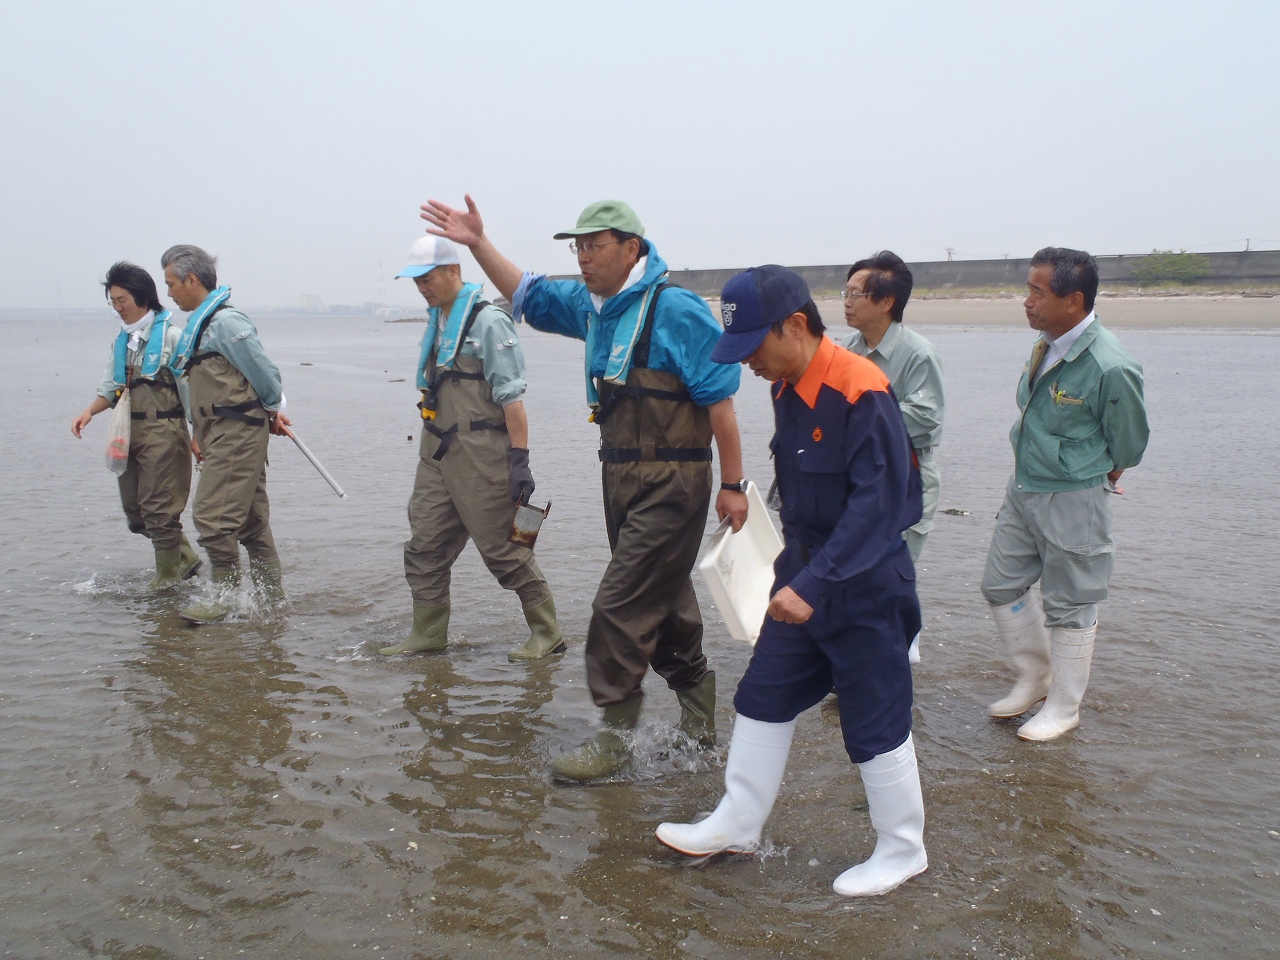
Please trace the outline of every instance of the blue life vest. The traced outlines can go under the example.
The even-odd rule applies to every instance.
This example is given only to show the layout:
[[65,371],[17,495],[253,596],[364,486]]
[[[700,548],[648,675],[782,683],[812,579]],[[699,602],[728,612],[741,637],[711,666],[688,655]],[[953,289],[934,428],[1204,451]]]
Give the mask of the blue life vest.
[[[450,368],[461,346],[463,329],[474,305],[483,291],[480,285],[468,283],[463,285],[454,301],[449,316],[445,319],[440,349],[435,359],[436,364]],[[432,308],[429,313],[428,325],[422,339],[417,374],[417,387],[424,390],[429,388],[427,367],[430,360],[431,347],[434,343],[441,323],[439,308]]]
[[[146,379],[153,379],[160,369],[168,318],[172,315],[169,311],[163,311],[155,317],[150,327],[149,337],[143,352],[141,369],[139,375]],[[117,387],[124,387],[127,383],[127,344],[130,336],[127,331],[122,330],[117,336],[114,346],[114,356],[113,379]]]
[[208,294],[204,300],[189,317],[178,345],[170,361],[170,368],[179,375],[184,372],[205,325],[214,312],[226,302],[230,295],[231,289],[226,286],[220,286]]
[[[635,298],[619,319],[613,333],[613,339],[603,380],[614,385],[625,384],[633,359],[634,351],[643,331],[651,299],[667,279],[665,271],[647,287],[643,295]],[[588,403],[594,409],[600,406],[600,397],[590,369],[599,322],[598,314],[587,319],[586,349],[584,355],[586,370],[586,390]]]

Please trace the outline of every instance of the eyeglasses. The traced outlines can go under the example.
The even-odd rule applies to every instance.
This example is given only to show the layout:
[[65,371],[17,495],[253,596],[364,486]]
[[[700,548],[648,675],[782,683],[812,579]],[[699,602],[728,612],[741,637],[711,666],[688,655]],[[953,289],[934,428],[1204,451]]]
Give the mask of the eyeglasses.
[[858,299],[858,298],[870,296],[869,293],[861,291],[851,291],[847,289],[840,292],[842,301],[847,302]]
[[571,241],[568,246],[570,250],[574,255],[583,254],[589,256],[593,255],[606,245],[620,243],[621,241],[614,239],[615,240],[597,241]]

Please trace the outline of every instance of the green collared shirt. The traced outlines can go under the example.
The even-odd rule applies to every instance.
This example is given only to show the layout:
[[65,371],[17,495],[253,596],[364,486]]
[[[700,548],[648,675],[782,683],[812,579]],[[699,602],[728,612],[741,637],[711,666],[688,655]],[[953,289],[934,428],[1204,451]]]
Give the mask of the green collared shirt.
[[862,333],[855,330],[844,342],[844,347],[854,353],[869,359],[888,377],[904,419],[913,448],[918,450],[937,446],[941,440],[945,409],[943,375],[940,360],[934,347],[927,339],[898,322],[892,322],[876,348],[869,348]]

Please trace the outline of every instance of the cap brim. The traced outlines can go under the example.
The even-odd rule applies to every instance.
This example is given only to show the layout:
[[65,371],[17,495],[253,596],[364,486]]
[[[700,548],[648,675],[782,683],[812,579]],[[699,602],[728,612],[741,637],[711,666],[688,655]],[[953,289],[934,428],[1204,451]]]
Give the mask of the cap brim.
[[767,326],[758,330],[740,334],[727,331],[721,334],[710,355],[711,361],[722,364],[736,364],[745,361],[758,349],[769,332],[771,328]]
[[553,235],[553,239],[558,240],[570,239],[571,238],[600,232],[610,229],[609,227],[583,227],[557,233]]
[[410,265],[405,267],[402,271],[397,274],[395,278],[416,278],[424,275],[434,269],[439,265],[434,264],[430,265]]

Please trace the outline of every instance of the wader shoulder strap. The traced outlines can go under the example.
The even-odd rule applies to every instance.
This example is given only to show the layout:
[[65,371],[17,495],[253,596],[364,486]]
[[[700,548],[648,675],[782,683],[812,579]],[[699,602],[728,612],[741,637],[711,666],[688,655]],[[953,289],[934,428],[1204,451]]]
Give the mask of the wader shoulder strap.
[[[610,391],[591,420],[598,425],[606,421],[620,400],[626,397],[658,399],[679,402],[689,401],[691,397],[686,389],[675,391],[635,386],[625,383]],[[632,369],[648,369],[653,327],[653,319],[660,294],[667,288],[675,285],[664,282],[655,288],[644,320],[641,336],[634,351]]]
[[[480,311],[491,304],[487,301],[479,300],[473,305],[459,334],[458,341],[458,350],[460,351]],[[428,378],[434,375],[440,343],[443,337],[444,330],[441,326],[437,331],[428,359],[427,372]],[[442,371],[439,375],[439,379],[484,379],[483,373],[466,373],[450,369]]]

